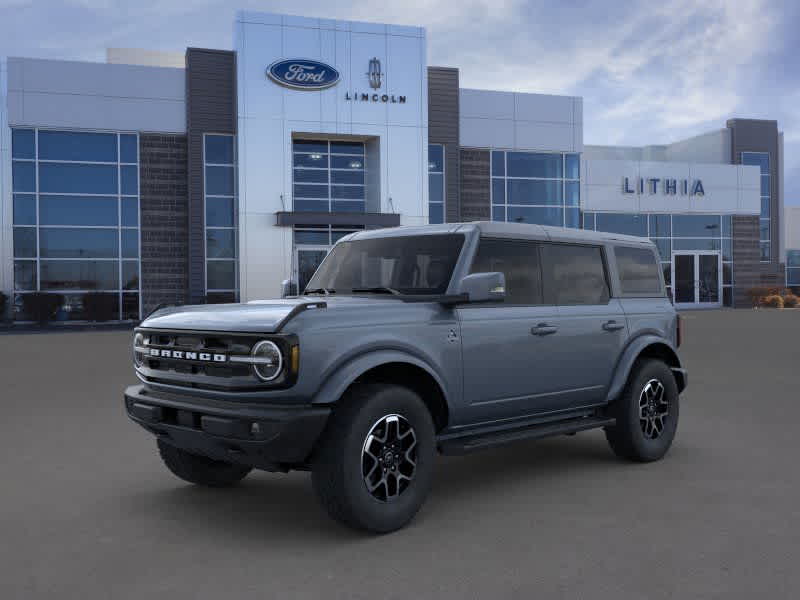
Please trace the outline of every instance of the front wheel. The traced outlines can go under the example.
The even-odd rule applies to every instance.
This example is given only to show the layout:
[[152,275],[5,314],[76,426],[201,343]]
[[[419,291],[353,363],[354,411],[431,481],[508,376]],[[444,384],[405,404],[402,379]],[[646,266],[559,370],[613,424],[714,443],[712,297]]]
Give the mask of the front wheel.
[[312,483],[319,498],[331,517],[349,526],[378,533],[385,533],[401,528],[412,519],[421,506],[431,486],[435,451],[435,431],[430,413],[418,395],[404,387],[387,384],[364,384],[352,389],[338,402],[316,451],[312,466]]
[[616,425],[606,428],[606,437],[613,451],[619,457],[639,462],[649,462],[661,459],[669,449],[676,433],[679,413],[679,395],[677,386],[672,372],[666,364],[659,360],[647,359],[636,362],[632,370],[627,384],[620,397],[610,406],[610,415],[616,417]]

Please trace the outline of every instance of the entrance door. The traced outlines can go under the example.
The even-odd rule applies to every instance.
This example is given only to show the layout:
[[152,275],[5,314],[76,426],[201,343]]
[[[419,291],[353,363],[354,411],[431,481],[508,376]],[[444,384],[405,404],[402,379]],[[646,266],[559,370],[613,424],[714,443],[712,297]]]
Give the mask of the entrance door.
[[302,294],[306,286],[322,261],[328,254],[328,247],[309,247],[297,247],[295,264],[296,272],[294,278],[298,283],[298,294]]
[[721,291],[722,287],[721,257],[718,251],[697,251],[693,252],[675,252],[672,256],[672,287],[676,308],[713,308],[721,306],[722,302]]

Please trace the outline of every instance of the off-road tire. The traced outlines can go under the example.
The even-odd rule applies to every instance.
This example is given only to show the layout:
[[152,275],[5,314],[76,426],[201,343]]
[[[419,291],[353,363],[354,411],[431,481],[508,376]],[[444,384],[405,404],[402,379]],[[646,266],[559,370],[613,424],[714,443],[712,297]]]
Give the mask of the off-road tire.
[[[616,418],[616,424],[605,429],[606,438],[615,454],[621,458],[638,462],[649,462],[661,459],[669,449],[676,433],[679,414],[679,393],[673,373],[664,362],[654,359],[644,359],[637,362],[634,366],[622,394],[609,406],[609,414]],[[648,424],[641,418],[640,401],[646,406],[645,389],[653,380],[663,385],[663,398],[667,406],[667,412],[663,420],[663,429],[652,439],[653,430],[647,433]]]
[[166,466],[174,475],[190,483],[211,487],[226,487],[234,485],[247,476],[251,468],[222,461],[213,460],[203,456],[193,454],[169,444],[159,439],[158,444],[159,453]]
[[[435,429],[429,410],[417,394],[402,386],[390,384],[361,384],[350,389],[338,402],[315,449],[312,461],[312,485],[322,504],[332,518],[350,527],[377,533],[387,533],[403,527],[414,517],[424,501],[431,487],[435,455]],[[381,420],[391,415],[399,416],[412,428],[416,440],[415,465],[412,478],[397,496],[388,500],[378,500],[368,488],[363,467],[365,442],[368,435]]]

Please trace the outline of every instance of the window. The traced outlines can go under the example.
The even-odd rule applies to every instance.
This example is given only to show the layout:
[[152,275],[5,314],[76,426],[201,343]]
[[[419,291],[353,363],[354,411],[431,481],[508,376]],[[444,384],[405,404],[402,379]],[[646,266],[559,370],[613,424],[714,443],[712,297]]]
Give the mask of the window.
[[428,148],[429,164],[429,223],[434,224],[443,223],[445,219],[444,211],[445,191],[444,166],[444,146],[441,144],[430,144]]
[[732,260],[732,219],[731,215],[696,214],[688,215],[617,213],[604,213],[584,212],[583,217],[584,229],[636,235],[649,237],[657,246],[668,294],[672,294],[671,285],[672,250],[716,250],[721,252],[723,275],[723,297],[728,302],[732,297],[733,267]]
[[117,301],[116,319],[136,319],[140,318],[139,277],[139,196],[138,135],[128,133],[30,129],[13,129],[12,134],[12,163],[15,317],[22,320],[23,295],[27,292],[48,291],[61,294],[65,299],[56,316],[56,320],[81,320],[86,318],[83,302],[86,293],[97,292],[114,295]]
[[429,295],[445,293],[464,242],[464,236],[460,234],[428,235],[384,237],[345,241],[336,245],[314,275],[308,285],[310,289],[324,288],[339,295],[368,293],[381,294],[393,294],[390,288],[404,294]]
[[800,286],[800,250],[787,250],[786,273],[786,278],[787,286],[796,287]]
[[206,286],[207,295],[218,300],[234,302],[238,295],[237,257],[238,246],[237,242],[236,181],[236,136],[224,134],[204,134],[205,209]]
[[659,276],[659,268],[654,253],[649,249],[625,247],[615,247],[616,262],[623,294],[663,296],[664,294]]
[[293,144],[293,205],[295,211],[352,212],[365,212],[365,146],[363,142],[355,142],[294,139]]
[[470,272],[474,273],[491,272],[501,272],[505,275],[506,283],[506,294],[505,303],[515,305],[542,305],[542,294],[541,271],[537,242],[490,239],[480,239],[480,244]]
[[541,256],[544,286],[544,300],[546,304],[561,305],[594,305],[607,304],[610,297],[601,248],[597,247],[568,244],[541,244]]
[[495,150],[491,154],[491,187],[492,219],[496,221],[520,222],[580,228],[580,160],[577,154],[520,152]]
[[343,237],[358,230],[363,229],[363,226],[355,225],[350,226],[346,225],[339,226],[321,225],[297,225],[294,229],[294,251],[295,266],[293,276],[293,280],[297,282],[298,290],[302,292],[318,267],[327,255],[333,245]]
[[770,207],[771,195],[770,154],[766,152],[741,152],[741,164],[746,165],[759,166],[761,175],[761,203],[760,226],[760,258],[762,262],[768,262],[771,260],[770,223],[771,211]]

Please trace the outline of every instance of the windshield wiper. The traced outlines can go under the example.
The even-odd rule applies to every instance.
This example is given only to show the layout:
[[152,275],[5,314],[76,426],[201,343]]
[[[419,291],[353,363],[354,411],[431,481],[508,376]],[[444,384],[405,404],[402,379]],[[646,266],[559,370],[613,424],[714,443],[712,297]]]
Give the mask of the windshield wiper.
[[334,294],[336,290],[323,287],[317,288],[307,289],[304,291],[304,295],[315,294],[322,294],[327,295]]
[[374,287],[364,287],[352,288],[352,293],[379,293],[397,295],[401,295],[401,292],[393,288],[384,286],[378,286]]

